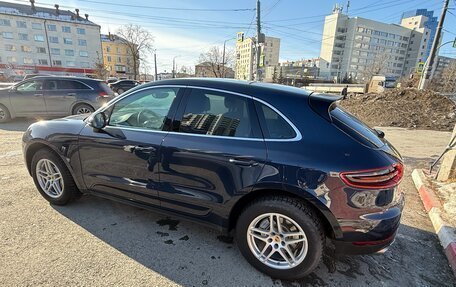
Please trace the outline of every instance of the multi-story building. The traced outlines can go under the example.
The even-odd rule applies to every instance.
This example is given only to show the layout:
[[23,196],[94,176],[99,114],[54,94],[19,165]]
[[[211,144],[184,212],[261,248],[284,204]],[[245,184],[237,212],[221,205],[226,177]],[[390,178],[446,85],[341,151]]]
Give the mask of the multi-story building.
[[445,69],[451,65],[455,65],[456,63],[456,58],[452,58],[443,56],[438,56],[436,62],[435,68],[433,76],[436,78],[442,77],[441,76],[442,74]]
[[[237,38],[236,47],[236,55],[235,78],[243,80],[253,80],[254,76],[256,59],[256,55],[255,38],[244,38],[244,33],[239,33]],[[279,61],[280,43],[280,39],[278,38],[265,36],[264,42],[261,46],[260,66],[263,73],[265,68],[271,66],[277,66]]]
[[128,44],[127,40],[117,35],[109,33],[108,35],[102,34],[101,37],[101,42],[103,54],[103,62],[109,72],[109,75],[113,77],[133,79],[135,74],[134,70],[136,69],[136,75],[139,75],[139,59],[137,62],[136,67],[134,67],[134,62],[132,54]]
[[279,66],[270,66],[265,69],[265,73],[264,82],[272,82],[277,81],[279,76],[281,76],[283,80],[289,80],[294,82],[297,80],[311,79],[315,79],[319,77],[319,68],[320,58],[314,58],[312,59],[303,59],[295,61],[287,61],[279,63]]
[[409,74],[414,71],[418,63],[423,61],[427,47],[426,43],[430,42],[430,30],[424,26],[428,18],[422,15],[402,19],[402,25],[389,24],[358,17],[351,18],[343,13],[337,5],[330,16],[326,16],[324,26],[320,57],[320,75],[333,80],[339,81],[346,76],[357,82],[366,82],[369,74],[380,72],[388,76],[398,77]]
[[[425,49],[423,56],[425,62],[430,53],[437,29],[438,23],[438,17],[434,17],[434,11],[430,11],[426,9],[417,9],[403,13],[401,20],[401,24],[403,27],[405,23],[413,27],[417,27],[418,25],[422,25],[428,29],[429,34],[429,38],[425,45]],[[419,23],[420,19],[415,17],[417,16],[422,16],[426,17],[426,22],[425,20],[423,24]]]
[[196,65],[195,66],[195,75],[196,77],[211,78],[221,78],[219,77],[226,78],[234,78],[234,71],[232,68],[228,67],[220,66],[215,72],[214,70],[211,63],[209,62],[204,62]]
[[65,75],[81,75],[93,73],[95,64],[101,57],[100,26],[88,20],[88,14],[81,18],[78,8],[75,12],[60,10],[57,4],[55,9],[44,8],[35,6],[34,1],[30,0],[31,5],[26,5],[4,2],[0,2],[0,70],[8,77],[18,76],[27,73],[47,73]]

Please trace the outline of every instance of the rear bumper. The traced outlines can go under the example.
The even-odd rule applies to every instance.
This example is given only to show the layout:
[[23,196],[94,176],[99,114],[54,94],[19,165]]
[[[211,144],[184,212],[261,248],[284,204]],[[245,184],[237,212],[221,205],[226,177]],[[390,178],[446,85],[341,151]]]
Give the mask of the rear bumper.
[[364,254],[381,253],[393,243],[398,229],[400,225],[400,221],[404,204],[404,197],[402,194],[397,205],[381,212],[363,215],[361,220],[352,220],[349,224],[345,221],[345,226],[342,238],[332,240],[336,254],[359,255]]

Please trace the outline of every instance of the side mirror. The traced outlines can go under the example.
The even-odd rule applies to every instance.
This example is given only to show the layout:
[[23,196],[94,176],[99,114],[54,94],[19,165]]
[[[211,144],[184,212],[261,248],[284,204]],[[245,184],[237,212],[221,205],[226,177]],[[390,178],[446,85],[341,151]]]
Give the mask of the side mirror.
[[380,138],[384,138],[385,137],[385,133],[382,131],[378,129],[374,129],[374,130],[378,136]]
[[107,124],[107,118],[104,112],[100,112],[93,115],[89,121],[89,125],[94,128],[94,129],[99,130],[103,129]]

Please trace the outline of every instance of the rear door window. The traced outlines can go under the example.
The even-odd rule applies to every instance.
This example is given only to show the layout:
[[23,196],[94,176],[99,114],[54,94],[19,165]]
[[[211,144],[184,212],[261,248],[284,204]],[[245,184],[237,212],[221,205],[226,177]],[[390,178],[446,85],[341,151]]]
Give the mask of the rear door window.
[[292,139],[296,137],[296,132],[284,118],[270,107],[262,103],[256,102],[255,105],[256,105],[260,121],[262,124],[263,133],[265,139]]
[[348,112],[338,106],[334,106],[330,112],[331,117],[335,125],[358,141],[364,144],[369,146],[378,148],[383,146],[384,142],[378,137],[377,133],[368,126]]

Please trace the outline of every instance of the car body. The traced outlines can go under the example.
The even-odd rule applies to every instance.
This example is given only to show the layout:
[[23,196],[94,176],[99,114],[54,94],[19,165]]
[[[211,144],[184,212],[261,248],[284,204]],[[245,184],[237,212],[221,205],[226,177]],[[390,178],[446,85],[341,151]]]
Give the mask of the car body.
[[3,116],[0,121],[18,117],[26,117],[65,116],[85,112],[92,112],[105,104],[115,96],[112,91],[103,81],[87,78],[67,77],[45,76],[37,76],[32,78],[18,83],[8,88],[0,90],[0,110],[2,110]]
[[[277,85],[229,80],[199,79],[172,79],[141,85],[115,99],[89,117],[78,116],[32,124],[24,134],[23,145],[26,164],[33,177],[40,172],[37,160],[46,160],[46,154],[36,154],[46,148],[56,161],[61,159],[60,169],[67,169],[79,191],[186,218],[229,232],[235,229],[238,246],[248,261],[261,271],[278,278],[298,278],[310,272],[318,263],[324,243],[332,242],[337,253],[352,254],[372,253],[382,251],[392,243],[400,222],[404,199],[398,187],[403,171],[402,158],[380,132],[372,130],[337,106],[338,97],[311,93],[301,89]],[[282,262],[276,253],[267,259],[258,259],[263,255],[253,252],[263,240],[276,249],[281,244],[288,248],[286,239],[295,229],[302,234],[292,238],[300,249],[295,263]],[[39,182],[35,181],[40,192],[50,201],[56,204],[66,204],[70,197],[53,199],[42,192]],[[250,230],[258,232],[257,223],[270,231],[250,235]],[[301,243],[295,242],[306,239],[307,244]]]
[[108,77],[108,80],[107,78],[106,83],[110,84],[111,83],[118,82],[116,81],[120,80],[115,77]]
[[115,82],[111,83],[108,84],[111,89],[115,92],[119,94],[121,94],[128,90],[129,90],[139,85],[140,83],[134,80],[130,80],[126,79],[124,80],[119,80]]
[[53,75],[45,74],[26,74],[23,79],[23,80],[27,80],[35,77],[42,76],[51,76]]

